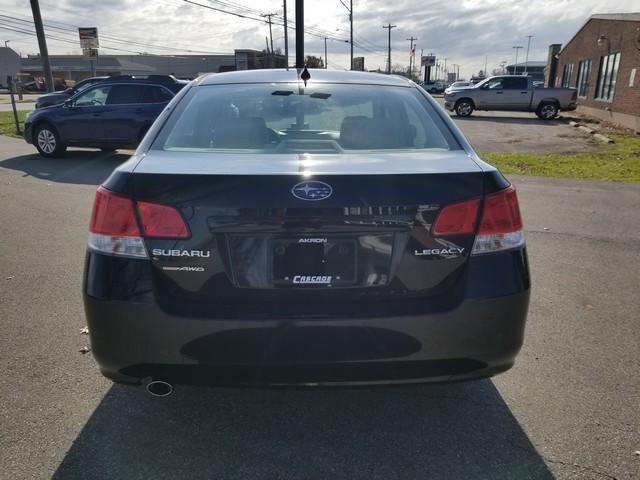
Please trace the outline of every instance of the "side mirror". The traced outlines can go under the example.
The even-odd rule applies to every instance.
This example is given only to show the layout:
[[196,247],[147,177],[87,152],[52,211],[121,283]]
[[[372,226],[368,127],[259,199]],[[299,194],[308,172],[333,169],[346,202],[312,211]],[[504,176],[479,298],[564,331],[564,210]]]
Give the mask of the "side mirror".
[[74,93],[74,89],[70,87],[69,87],[65,89],[64,92],[70,95]]
[[70,99],[68,99],[63,102],[63,107],[68,108],[73,106],[73,101]]

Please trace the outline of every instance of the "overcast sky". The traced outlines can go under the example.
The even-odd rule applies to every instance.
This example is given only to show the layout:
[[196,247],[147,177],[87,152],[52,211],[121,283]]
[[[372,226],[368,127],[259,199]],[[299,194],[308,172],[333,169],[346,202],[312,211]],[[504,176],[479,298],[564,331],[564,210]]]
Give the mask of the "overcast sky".
[[[366,69],[386,68],[387,31],[381,27],[389,22],[398,26],[392,30],[392,64],[409,65],[409,36],[417,37],[416,59],[422,49],[447,59],[448,65],[459,64],[461,77],[467,77],[483,68],[486,54],[489,72],[503,61],[514,63],[516,45],[525,47],[519,51],[519,61],[524,59],[528,35],[533,35],[529,60],[546,60],[547,45],[567,42],[591,14],[640,11],[640,1],[632,0],[354,0],[354,56],[364,56]],[[266,24],[189,4],[178,0],[39,0],[47,34],[49,50],[51,54],[81,53],[74,28],[80,26],[97,26],[101,37],[101,54],[136,52],[184,54],[190,51],[232,53],[235,48],[264,49],[269,30]],[[305,26],[334,38],[327,41],[329,68],[347,68],[349,64],[349,45],[344,42],[349,36],[348,12],[339,0],[305,0]],[[33,27],[14,18],[27,21],[32,18],[28,0],[0,0],[0,41],[10,40],[9,46],[24,54],[39,52],[35,38],[23,32]],[[273,21],[281,21],[283,1],[279,0],[252,1],[248,0],[192,0],[198,3],[257,17],[261,13],[278,13]],[[307,34],[305,38],[305,54],[324,55],[324,39]],[[274,48],[284,48],[283,27],[273,25]],[[290,61],[294,63],[294,32],[290,30]],[[294,19],[294,0],[287,0],[289,20]],[[231,4],[246,6],[248,10],[235,9]],[[10,31],[6,27],[24,31]]]

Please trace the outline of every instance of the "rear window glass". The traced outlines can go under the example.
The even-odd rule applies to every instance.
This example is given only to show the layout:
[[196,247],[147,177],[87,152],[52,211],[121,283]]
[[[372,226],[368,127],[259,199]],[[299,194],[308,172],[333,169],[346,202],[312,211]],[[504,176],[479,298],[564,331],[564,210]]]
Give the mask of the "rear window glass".
[[344,153],[366,150],[385,150],[458,149],[459,147],[445,124],[425,98],[414,88],[359,85],[323,84],[306,87],[296,84],[241,84],[237,85],[207,85],[192,88],[178,106],[154,143],[153,148],[178,151],[210,151],[272,153],[300,152]]

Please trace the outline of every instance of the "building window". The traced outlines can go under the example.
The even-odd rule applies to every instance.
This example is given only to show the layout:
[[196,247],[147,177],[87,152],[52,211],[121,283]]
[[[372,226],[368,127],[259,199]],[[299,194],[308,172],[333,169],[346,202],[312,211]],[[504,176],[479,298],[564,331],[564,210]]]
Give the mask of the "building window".
[[586,98],[589,86],[589,81],[592,64],[591,59],[587,59],[579,62],[578,67],[578,72],[576,86],[578,93],[577,93],[579,97]]
[[595,99],[607,101],[612,101],[615,93],[616,80],[617,76],[620,59],[620,52],[601,57],[600,61]]
[[570,85],[574,65],[572,63],[570,64],[565,64],[563,68],[563,71],[561,87],[569,87]]

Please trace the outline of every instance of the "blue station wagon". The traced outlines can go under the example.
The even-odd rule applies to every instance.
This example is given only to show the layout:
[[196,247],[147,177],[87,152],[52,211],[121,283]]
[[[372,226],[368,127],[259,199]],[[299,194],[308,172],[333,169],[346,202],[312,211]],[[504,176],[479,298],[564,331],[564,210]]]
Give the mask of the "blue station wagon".
[[178,91],[188,83],[169,76],[159,79],[149,78],[109,79],[88,88],[70,98],[61,105],[47,107],[35,110],[28,115],[25,124],[24,139],[35,146],[43,157],[58,157],[63,155],[68,146],[98,148],[106,150],[114,150],[118,148],[135,148],[156,118]]

